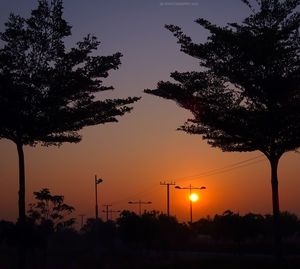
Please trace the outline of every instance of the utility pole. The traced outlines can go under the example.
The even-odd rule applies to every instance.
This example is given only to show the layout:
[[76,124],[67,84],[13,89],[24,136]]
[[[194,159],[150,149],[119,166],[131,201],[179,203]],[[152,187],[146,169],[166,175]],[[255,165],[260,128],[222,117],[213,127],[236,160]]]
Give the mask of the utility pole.
[[106,204],[102,206],[107,207],[105,208],[107,209],[102,211],[106,213],[106,221],[107,223],[109,218],[108,215],[109,211],[109,207],[113,206],[110,204]]
[[169,197],[170,199],[169,192],[169,188],[171,185],[175,185],[175,182],[160,182],[160,185],[167,186],[167,215],[169,218],[170,214],[170,201]]
[[83,214],[78,215],[81,217],[81,230],[83,228],[84,218],[84,217],[87,215]]
[[108,221],[108,215],[110,212],[110,219],[113,220],[113,213],[119,213],[122,211],[118,210],[113,210],[108,208],[112,206],[111,204],[106,204],[108,205],[102,205],[107,208],[106,209],[106,210],[101,211],[105,213],[106,213],[106,221]]
[[139,200],[140,201],[130,201],[127,203],[132,204],[138,204],[139,206],[139,214],[141,217],[141,205],[144,204],[152,204],[152,202],[151,201],[147,201],[147,202]]

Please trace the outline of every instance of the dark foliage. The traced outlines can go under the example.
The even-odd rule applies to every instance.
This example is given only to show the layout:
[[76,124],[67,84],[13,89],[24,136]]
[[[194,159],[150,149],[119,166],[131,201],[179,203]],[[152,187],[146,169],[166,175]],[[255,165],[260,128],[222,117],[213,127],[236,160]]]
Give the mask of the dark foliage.
[[[215,240],[240,242],[250,240],[267,240],[272,236],[273,224],[272,216],[249,213],[242,216],[227,209],[222,215],[215,215],[214,218],[209,218],[201,219],[193,224],[193,228],[200,234],[204,235],[208,235]],[[285,211],[280,214],[281,227],[283,236],[287,239],[290,238],[298,237],[300,232],[300,221],[296,215]]]
[[[142,216],[137,216],[134,212],[124,211],[117,224],[111,221],[103,222],[100,218],[96,223],[95,219],[88,219],[85,226],[79,232],[69,229],[54,231],[46,239],[39,229],[40,225],[27,225],[26,230],[26,240],[29,251],[28,255],[30,268],[73,268],[75,263],[79,269],[85,267],[92,268],[106,267],[121,268],[136,268],[149,266],[145,268],[186,268],[185,263],[197,268],[208,262],[207,268],[218,268],[224,265],[220,261],[222,257],[229,268],[242,268],[242,264],[245,268],[278,268],[276,267],[266,267],[262,264],[273,264],[273,259],[265,254],[270,254],[270,241],[272,225],[272,215],[262,215],[250,213],[243,215],[228,210],[220,215],[216,215],[212,218],[208,217],[195,222],[190,226],[178,223],[175,218],[156,212],[147,212]],[[288,212],[283,212],[280,217],[282,224],[286,257],[286,263],[294,267],[283,266],[280,268],[298,268],[300,247],[300,223],[298,217]],[[15,254],[11,251],[16,247],[16,240],[19,226],[5,221],[0,221],[0,268],[13,268]],[[132,225],[138,230],[134,231],[128,223],[133,224],[139,219],[139,225]],[[253,263],[238,261],[243,258],[247,259]],[[195,264],[196,259],[199,259],[199,264]],[[238,265],[234,266],[235,261]],[[296,255],[292,257],[287,255]]]
[[0,223],[0,244],[9,245],[7,246],[13,245],[15,244],[17,239],[15,233],[16,231],[16,227],[14,223],[12,222],[1,220]]
[[103,247],[110,247],[114,245],[117,238],[117,228],[115,223],[111,221],[104,222],[100,219],[97,220],[93,218],[89,218],[86,223],[82,228],[80,231],[82,236],[86,240],[86,244],[90,246],[95,246],[100,245]]
[[118,229],[120,238],[126,245],[158,249],[184,249],[188,244],[193,234],[189,227],[184,224],[179,223],[174,217],[169,217],[156,211],[146,212],[141,216],[136,215],[134,212],[127,211],[123,211],[117,221]]
[[75,209],[71,206],[65,203],[64,202],[64,196],[60,195],[52,195],[48,188],[44,188],[39,191],[34,193],[35,198],[36,202],[29,204],[28,216],[31,221],[36,225],[42,227],[50,232],[55,231],[59,231],[70,228],[74,225],[76,219],[68,217]]

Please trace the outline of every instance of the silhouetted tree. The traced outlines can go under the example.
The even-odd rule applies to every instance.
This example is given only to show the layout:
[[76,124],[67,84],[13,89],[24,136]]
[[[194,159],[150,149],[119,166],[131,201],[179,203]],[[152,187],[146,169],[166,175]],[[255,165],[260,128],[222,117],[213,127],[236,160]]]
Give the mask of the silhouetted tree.
[[210,32],[207,42],[200,44],[193,43],[192,39],[183,33],[179,26],[167,25],[166,28],[172,32],[181,46],[181,51],[200,60],[200,72],[175,72],[170,75],[177,82],[159,82],[157,88],[153,90],[145,90],[145,92],[176,101],[179,106],[189,110],[193,113],[193,118],[188,120],[180,129],[191,134],[200,134],[211,146],[220,148],[224,151],[260,151],[268,158],[271,168],[272,195],[274,223],[276,228],[275,239],[280,246],[279,218],[280,212],[279,205],[278,182],[277,169],[280,157],[286,152],[296,150],[300,145],[300,38],[299,34],[300,16],[299,12],[294,10],[300,5],[300,0],[255,0],[257,10],[250,0],[241,0],[251,8],[252,13],[240,23],[230,23],[223,27],[215,25],[205,19],[201,18],[195,21]]
[[282,225],[283,236],[288,237],[294,236],[299,230],[299,225],[300,223],[298,218],[297,215],[294,214],[286,211],[283,212],[282,211],[280,216]]
[[[193,228],[200,234],[210,235],[212,237],[217,240],[224,240],[243,241],[247,239],[251,241],[255,240],[268,239],[272,233],[272,215],[263,215],[251,213],[248,213],[242,216],[229,210],[227,210],[221,215],[216,214],[214,218],[204,218],[197,221],[193,224]],[[300,223],[298,218],[295,214],[285,211],[280,214],[281,225],[282,229],[282,235],[286,238],[297,235],[299,231],[299,225]]]
[[94,56],[100,43],[95,36],[88,35],[74,47],[67,50],[64,43],[64,39],[71,35],[71,27],[63,18],[63,9],[62,0],[39,0],[37,8],[32,11],[31,15],[28,19],[12,14],[9,18],[4,32],[0,34],[0,38],[4,45],[0,50],[0,137],[10,140],[16,144],[19,158],[19,223],[25,223],[25,171],[23,146],[27,145],[34,146],[39,143],[45,146],[54,145],[60,145],[64,142],[78,142],[82,139],[78,131],[86,126],[102,124],[109,122],[117,122],[117,116],[122,116],[133,108],[126,106],[138,100],[138,98],[112,99],[101,100],[96,94],[114,88],[109,86],[103,86],[103,79],[107,77],[110,70],[118,69],[120,62],[121,52],[108,56]]
[[127,211],[122,211],[117,221],[118,228],[120,239],[126,244],[135,244],[140,247],[166,249],[184,249],[188,247],[188,244],[192,236],[192,232],[187,225],[179,223],[175,217],[169,216],[162,214],[157,211],[145,211],[143,215],[139,216],[133,212]]
[[1,220],[0,223],[0,244],[3,245],[15,245],[16,241],[17,241],[16,236],[16,227],[14,223],[9,221]]
[[107,247],[109,246],[113,246],[115,240],[117,235],[116,228],[116,226],[114,222],[109,220],[109,221],[104,222],[100,219],[97,220],[93,218],[88,218],[85,225],[82,227],[81,232],[83,236],[87,241],[89,245],[97,245],[97,243]]
[[227,239],[232,240],[238,243],[242,242],[243,236],[242,227],[241,216],[237,213],[235,213],[229,210],[227,210],[221,215],[215,215],[213,222],[214,228],[213,232],[213,236],[217,239]]
[[157,216],[159,233],[156,239],[157,240],[157,244],[160,248],[165,249],[189,249],[191,239],[195,238],[195,234],[193,232],[190,228],[190,226],[184,223],[179,223],[177,219],[172,216],[168,216],[164,214],[160,214]]
[[48,188],[44,188],[39,191],[33,193],[35,197],[35,202],[29,204],[28,217],[28,222],[26,222],[26,234],[22,236],[26,244],[27,249],[41,249],[46,257],[50,238],[53,240],[54,236],[55,239],[62,238],[69,239],[71,238],[70,234],[74,234],[73,224],[75,223],[75,219],[69,216],[75,210],[74,207],[64,203],[64,196],[60,195],[52,195]]
[[264,228],[265,220],[263,216],[259,214],[248,213],[241,218],[242,225],[244,237],[250,239],[254,239],[260,236],[264,235]]
[[119,219],[118,217],[117,222],[117,224],[119,228],[119,235],[122,241],[126,243],[137,242],[141,240],[140,238],[141,228],[141,217],[136,214],[136,213],[126,210],[125,210],[120,213]]
[[49,232],[54,231],[59,231],[64,229],[69,228],[75,223],[75,219],[68,216],[74,211],[74,207],[64,203],[64,196],[60,195],[52,195],[48,188],[44,188],[39,191],[34,193],[35,198],[37,203],[30,203],[29,205],[30,209],[28,211],[28,215],[35,225],[39,225],[48,228]]
[[205,217],[207,218],[202,218],[197,221],[194,222],[192,228],[200,234],[203,235],[212,235],[213,233],[213,219],[209,216]]
[[[283,237],[288,238],[296,235],[299,230],[300,225],[299,227],[300,222],[298,218],[295,214],[285,211],[280,213],[280,220],[282,235]],[[272,216],[267,214],[266,216],[265,214],[265,232],[266,236],[270,235],[270,230],[272,230]]]

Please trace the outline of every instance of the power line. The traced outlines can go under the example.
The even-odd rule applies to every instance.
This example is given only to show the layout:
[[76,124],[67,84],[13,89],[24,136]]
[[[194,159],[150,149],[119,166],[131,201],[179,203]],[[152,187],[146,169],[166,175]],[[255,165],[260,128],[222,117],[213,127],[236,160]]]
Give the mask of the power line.
[[[213,169],[196,174],[182,177],[175,178],[174,180],[179,181],[181,182],[190,180],[191,181],[197,180],[200,178],[196,178],[194,177],[201,177],[203,176],[208,177],[212,176],[229,172],[238,169],[266,161],[263,159],[264,155],[260,155],[250,158],[234,163],[218,168]],[[131,195],[126,196],[126,198],[124,198],[117,200],[112,203],[117,204],[127,201],[131,198],[138,196],[142,194],[152,192],[157,186],[158,185],[154,184],[146,188]],[[193,178],[195,179],[191,179],[189,178]]]
[[218,171],[210,173],[209,173],[205,175],[206,177],[218,174],[226,173],[227,172],[241,168],[249,166],[255,164],[263,162],[265,160],[256,160],[258,161],[254,161],[249,163],[244,164],[234,167],[222,170],[223,171]]
[[[175,178],[177,181],[186,180],[184,181],[188,180],[188,178],[204,176],[210,176],[227,172],[244,167],[258,163],[264,161],[263,159],[262,161],[263,155],[258,156],[254,157],[241,161],[225,166],[218,168],[213,169],[200,173],[188,176],[181,177]],[[253,161],[256,160],[258,161]],[[192,179],[195,180],[197,179]]]
[[[259,161],[255,161],[248,163],[238,166],[226,169],[223,170],[210,173],[209,173],[202,175],[202,177],[205,176],[206,178],[211,176],[227,173],[232,171],[238,169],[252,165],[263,162],[265,160],[257,160]],[[195,179],[191,179],[190,181],[198,180],[200,178],[193,178]],[[186,181],[188,180],[183,180]]]
[[146,188],[141,191],[139,191],[127,196],[124,198],[117,200],[113,201],[113,204],[117,204],[128,201],[129,200],[132,198],[137,197],[142,195],[140,194],[149,193],[151,190],[152,192],[154,188],[157,188],[157,185],[156,184],[152,184],[150,185]]

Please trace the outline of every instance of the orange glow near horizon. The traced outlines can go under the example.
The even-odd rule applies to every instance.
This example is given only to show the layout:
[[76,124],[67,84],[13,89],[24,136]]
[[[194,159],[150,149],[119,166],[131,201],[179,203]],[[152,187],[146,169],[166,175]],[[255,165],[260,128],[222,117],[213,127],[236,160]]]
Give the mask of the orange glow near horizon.
[[[200,139],[195,136],[189,136],[170,130],[170,135],[173,139],[174,148],[172,154],[164,155],[167,150],[164,144],[170,142],[167,138],[163,142],[158,136],[157,141],[158,147],[154,148],[146,145],[139,152],[131,151],[124,143],[124,148],[115,147],[113,140],[106,150],[107,144],[98,143],[99,140],[105,140],[106,130],[112,129],[109,125],[101,128],[103,132],[97,134],[104,139],[93,139],[91,135],[95,128],[89,128],[85,134],[85,139],[79,144],[65,144],[60,149],[53,147],[45,148],[38,146],[34,148],[25,147],[27,184],[26,195],[26,205],[33,201],[33,192],[45,187],[49,188],[52,194],[64,195],[66,203],[75,207],[76,211],[73,216],[78,219],[78,214],[85,214],[86,218],[95,216],[94,175],[103,178],[103,182],[98,187],[99,208],[103,209],[103,204],[113,204],[112,210],[131,210],[139,213],[137,208],[128,206],[128,201],[137,200],[152,201],[151,205],[144,206],[142,210],[155,210],[166,213],[166,189],[160,186],[159,182],[164,179],[175,180],[176,184],[200,186],[204,185],[208,188],[199,194],[201,202],[194,203],[193,208],[194,219],[221,214],[227,209],[244,214],[251,212],[263,214],[272,213],[270,175],[268,162],[264,159],[258,163],[216,175],[194,176],[207,171],[230,165],[253,157],[259,153],[224,153],[210,148]],[[5,154],[0,163],[1,176],[0,202],[0,219],[17,220],[17,211],[18,169],[16,151],[14,145],[3,141],[0,146]],[[298,190],[300,186],[296,176],[300,173],[299,160],[299,154],[290,153],[282,158],[279,167],[279,174],[281,211],[287,210],[300,215]],[[189,221],[188,190],[184,191],[170,187],[170,214],[177,217],[178,221]],[[180,158],[182,152],[190,152],[189,158]],[[185,142],[185,147],[178,146],[180,142]],[[121,123],[113,128],[120,128]],[[101,211],[100,217],[105,218]]]

